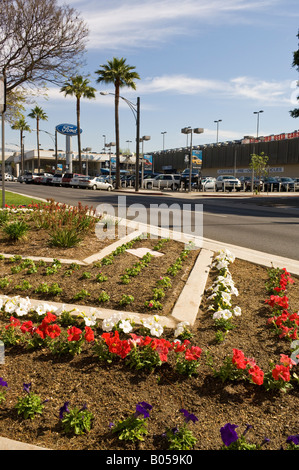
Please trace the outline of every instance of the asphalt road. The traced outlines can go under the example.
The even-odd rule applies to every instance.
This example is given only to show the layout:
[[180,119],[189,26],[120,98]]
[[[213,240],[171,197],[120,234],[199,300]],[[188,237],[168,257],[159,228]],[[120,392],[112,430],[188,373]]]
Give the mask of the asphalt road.
[[[115,211],[116,216],[119,204],[125,203],[129,210],[129,218],[141,220],[142,207],[147,207],[147,222],[151,223],[148,213],[155,213],[155,206],[160,205],[162,214],[167,213],[169,228],[188,231],[179,216],[184,212],[188,225],[189,215],[203,211],[203,222],[202,235],[206,238],[253,249],[268,253],[293,259],[299,261],[299,196],[291,196],[251,197],[232,197],[223,195],[215,197],[209,196],[202,197],[199,192],[198,198],[193,195],[167,192],[161,195],[127,193],[123,192],[90,191],[82,189],[39,186],[7,182],[6,189],[34,197],[51,198],[59,202],[75,205],[80,202],[84,205],[92,206],[94,209],[103,204],[109,204]],[[199,235],[198,219],[191,219],[190,233]],[[173,210],[173,216],[170,221],[168,216],[170,206]],[[136,213],[138,204],[141,211]]]

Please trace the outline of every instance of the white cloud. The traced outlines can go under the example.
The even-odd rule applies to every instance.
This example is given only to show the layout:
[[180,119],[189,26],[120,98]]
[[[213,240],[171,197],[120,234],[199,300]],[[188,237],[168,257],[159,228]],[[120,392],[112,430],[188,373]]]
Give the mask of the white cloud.
[[[292,104],[293,81],[289,80],[277,81],[268,81],[245,76],[233,78],[227,81],[212,79],[203,79],[180,74],[182,75],[165,75],[149,78],[138,82],[137,92],[128,89],[124,92],[126,97],[135,96],[151,95],[160,93],[176,95],[198,95],[209,96],[214,98],[235,99],[233,100],[244,99],[262,103],[266,105],[288,105]],[[59,90],[59,88],[51,87],[48,90],[48,102],[60,100],[73,100],[73,97],[66,97]],[[96,103],[100,102],[108,106],[114,106],[114,100],[102,97],[97,92],[95,100],[85,100],[91,103]],[[113,93],[113,87],[110,91]]]
[[259,1],[247,0],[203,0],[148,0],[139,1],[135,0],[124,1],[116,0],[108,2],[101,0],[90,0],[86,2],[74,1],[70,3],[80,11],[88,24],[90,29],[89,48],[94,49],[111,49],[130,47],[146,47],[158,44],[178,35],[189,35],[197,32],[200,24],[208,22],[213,23],[221,21],[222,25],[231,21],[250,21],[248,14],[253,11],[257,15],[266,8],[275,6],[279,0],[263,0]]

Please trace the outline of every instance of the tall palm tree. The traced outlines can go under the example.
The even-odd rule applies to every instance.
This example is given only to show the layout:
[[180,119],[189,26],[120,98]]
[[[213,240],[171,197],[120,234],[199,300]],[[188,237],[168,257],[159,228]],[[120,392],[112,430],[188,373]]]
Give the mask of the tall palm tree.
[[125,87],[136,89],[136,85],[135,80],[140,79],[138,73],[134,71],[136,67],[127,65],[125,57],[120,59],[115,57],[106,64],[100,66],[101,68],[95,72],[98,76],[97,83],[104,83],[109,84],[113,83],[115,88],[115,128],[116,150],[116,188],[120,188],[120,161],[119,154],[120,156],[119,141],[119,108],[120,88]]
[[36,119],[36,123],[37,141],[38,163],[38,172],[40,172],[40,154],[39,135],[39,124],[40,120],[46,120],[49,118],[48,117],[42,108],[38,106],[35,106],[35,108],[31,110],[31,112],[27,115],[30,117],[34,119]]
[[82,173],[82,167],[81,146],[80,123],[80,102],[81,98],[85,98],[90,99],[95,98],[96,89],[89,85],[90,81],[86,78],[83,78],[80,74],[71,78],[69,82],[67,82],[62,86],[60,91],[66,95],[75,96],[76,98],[76,104],[77,124],[78,134],[77,132],[78,147],[79,165],[80,169],[80,173]]
[[20,132],[20,141],[21,161],[21,175],[25,174],[24,173],[24,156],[23,135],[24,131],[31,132],[30,126],[26,122],[24,117],[22,117],[14,123],[11,127],[15,130],[19,130]]

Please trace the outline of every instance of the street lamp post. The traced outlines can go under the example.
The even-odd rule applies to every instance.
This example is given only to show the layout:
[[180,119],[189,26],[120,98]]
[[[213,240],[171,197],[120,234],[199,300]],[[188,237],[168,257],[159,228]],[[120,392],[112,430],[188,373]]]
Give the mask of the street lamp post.
[[252,113],[257,115],[257,139],[259,135],[259,117],[260,113],[262,113],[265,111],[262,110]]
[[[136,193],[139,189],[139,153],[140,131],[140,97],[137,97],[137,101],[136,104],[133,103],[127,99],[121,96],[120,97],[121,99],[127,103],[133,113],[135,119],[136,125],[136,153],[135,172],[136,176],[135,189]],[[115,96],[115,94],[114,93],[104,92],[100,92],[101,95],[111,95]]]
[[167,132],[168,131],[165,131],[161,132],[161,133],[163,137],[163,152],[165,148],[165,135]]
[[204,129],[202,128],[195,128],[193,129],[189,126],[182,129],[181,128],[181,133],[188,134],[186,135],[190,134],[190,144],[189,163],[189,189],[188,187],[189,192],[191,192],[191,188],[192,170],[192,140],[193,132],[197,134],[200,134],[204,132]]
[[105,146],[108,147],[109,147],[109,178],[111,184],[111,147],[116,145],[116,143],[114,142],[109,142],[111,143],[106,143]]
[[216,123],[217,127],[217,132],[216,141],[218,144],[219,128],[219,122],[223,122],[222,121],[220,118],[219,120],[215,120],[214,123]]
[[144,137],[140,138],[140,142],[142,142],[142,154],[141,171],[141,188],[143,188],[144,172],[144,141],[147,141],[151,139],[151,137],[149,136],[142,136]]

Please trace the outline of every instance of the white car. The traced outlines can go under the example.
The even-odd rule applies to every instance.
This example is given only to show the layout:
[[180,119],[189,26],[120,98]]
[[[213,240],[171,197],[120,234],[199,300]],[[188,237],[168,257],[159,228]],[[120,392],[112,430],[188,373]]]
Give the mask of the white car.
[[207,178],[202,181],[202,187],[203,191],[205,191],[210,190],[215,191],[216,187],[216,178]]
[[52,177],[50,184],[54,186],[61,186],[62,182],[62,180],[63,174],[59,173],[55,173]]
[[110,191],[113,189],[113,185],[106,180],[105,177],[101,177],[79,176],[81,177],[76,177],[72,178],[71,182],[71,186],[82,188],[86,188],[94,190],[101,189],[105,190]]

